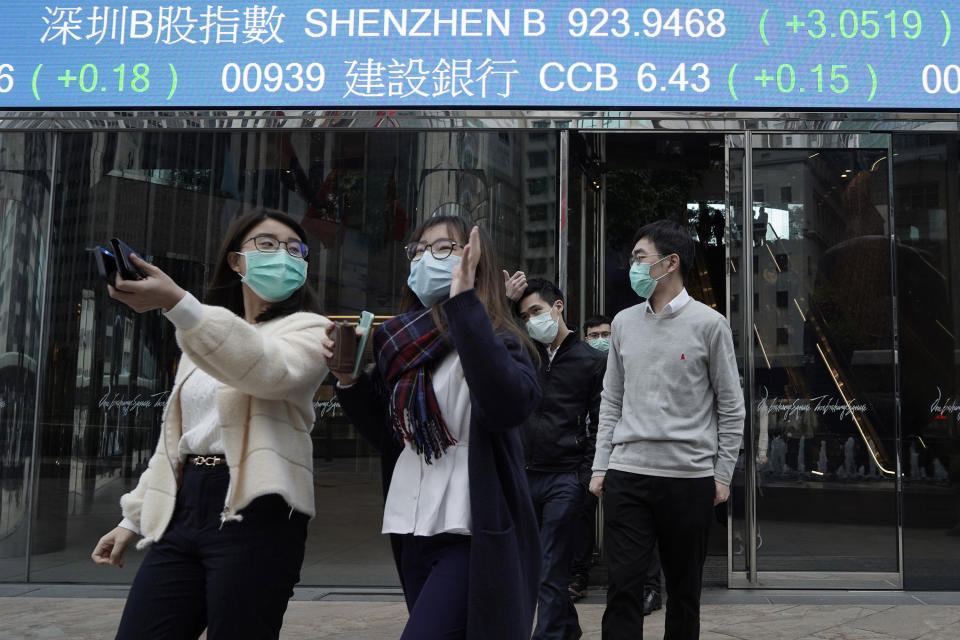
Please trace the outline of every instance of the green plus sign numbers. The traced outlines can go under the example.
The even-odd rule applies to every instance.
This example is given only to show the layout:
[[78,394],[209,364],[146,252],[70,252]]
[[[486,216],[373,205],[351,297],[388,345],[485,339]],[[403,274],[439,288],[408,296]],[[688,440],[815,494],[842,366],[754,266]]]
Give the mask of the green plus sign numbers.
[[270,5],[243,0],[228,4],[186,0],[174,6],[160,2],[113,5],[80,1],[62,5],[9,0],[0,9],[0,109],[220,107],[354,109],[461,107],[477,108],[604,107],[703,109],[745,108],[896,109],[957,110],[960,106],[960,51],[953,30],[960,22],[960,2],[944,0],[830,3],[816,0],[676,0],[667,4],[612,4],[561,0],[545,3],[515,0],[414,4],[401,0],[331,0],[274,0]]

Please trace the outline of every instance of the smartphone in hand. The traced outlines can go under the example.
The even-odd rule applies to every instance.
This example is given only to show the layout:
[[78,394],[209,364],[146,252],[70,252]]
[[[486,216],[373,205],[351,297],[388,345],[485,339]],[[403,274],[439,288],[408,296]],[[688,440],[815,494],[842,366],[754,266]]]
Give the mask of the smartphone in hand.
[[360,334],[356,350],[355,358],[352,375],[355,379],[359,374],[365,349],[372,330],[372,326],[374,318],[373,314],[367,311],[362,311],[358,327]]
[[357,342],[357,336],[354,326],[347,322],[335,322],[332,337],[334,341],[333,357],[326,360],[329,370],[336,373],[349,373],[353,371],[356,354]]
[[115,281],[115,276],[118,269],[116,260],[114,254],[110,251],[100,246],[96,246],[93,250],[95,261],[99,275],[108,284],[113,285]]
[[130,260],[130,254],[132,253],[142,258],[139,253],[135,251],[128,245],[118,238],[111,238],[111,243],[113,247],[117,270],[122,278],[126,280],[141,280],[146,278],[146,275],[136,268]]

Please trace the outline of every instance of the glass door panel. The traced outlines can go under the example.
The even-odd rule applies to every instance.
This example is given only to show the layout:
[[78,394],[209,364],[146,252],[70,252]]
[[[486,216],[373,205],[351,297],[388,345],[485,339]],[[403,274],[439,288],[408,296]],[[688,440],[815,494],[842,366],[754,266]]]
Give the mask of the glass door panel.
[[[695,241],[694,262],[684,281],[690,296],[726,315],[730,314],[727,255],[725,173],[726,155],[724,134],[686,132],[658,132],[605,134],[602,143],[603,196],[600,211],[603,217],[602,244],[597,251],[602,271],[603,296],[597,309],[609,317],[642,301],[631,289],[628,274],[634,234],[644,225],[657,220],[672,219],[684,225]],[[709,538],[703,580],[706,585],[726,585],[728,581],[728,541],[726,508],[721,506],[716,512]],[[591,183],[590,166],[580,162],[587,184]]]
[[744,270],[749,274],[752,320],[746,340],[752,340],[752,406],[750,448],[756,462],[756,568],[761,578],[796,580],[773,573],[814,572],[820,579],[858,585],[855,573],[875,574],[871,586],[899,586],[897,477],[899,473],[889,215],[888,141],[885,136],[870,136],[870,143],[881,142],[882,147],[864,146],[857,136],[845,136],[836,146],[824,144],[818,135],[754,135],[750,157],[752,210],[743,226]]
[[[727,135],[725,142],[726,164],[726,257],[727,261],[726,272],[728,280],[727,315],[730,325],[741,380],[745,382],[750,371],[746,366],[744,335],[750,336],[745,313],[749,310],[742,304],[744,277],[750,275],[743,267],[744,238],[743,227],[739,222],[745,209],[744,184],[746,155],[743,135]],[[748,509],[754,506],[752,480],[754,472],[753,464],[748,469],[748,459],[744,452],[745,445],[741,445],[741,451],[735,468],[730,497],[727,506],[728,522],[728,578],[733,583],[732,577],[734,572],[745,572],[756,563],[752,555],[753,547],[749,542],[754,537],[748,529],[748,524],[754,522],[753,517],[748,515]],[[744,443],[749,439],[750,422],[746,421]]]

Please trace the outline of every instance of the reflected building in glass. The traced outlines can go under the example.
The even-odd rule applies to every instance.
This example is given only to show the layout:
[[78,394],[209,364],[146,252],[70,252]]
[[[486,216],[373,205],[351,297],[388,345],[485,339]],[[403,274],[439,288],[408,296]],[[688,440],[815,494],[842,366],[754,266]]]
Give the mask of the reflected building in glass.
[[[843,588],[959,589],[960,581],[960,261],[960,135],[954,121],[900,114],[737,118],[712,113],[571,112],[470,112],[461,118],[419,111],[396,117],[371,112],[112,113],[108,121],[79,114],[0,119],[0,489],[0,582],[127,583],[143,554],[132,553],[123,573],[102,571],[88,560],[93,543],[120,520],[119,497],[134,486],[154,448],[179,353],[172,327],[159,313],[136,315],[110,299],[94,263],[92,248],[119,236],[201,299],[223,232],[235,217],[256,208],[280,209],[299,220],[308,233],[310,284],[319,292],[323,314],[351,320],[367,309],[380,321],[397,312],[409,268],[403,249],[412,228],[431,215],[464,215],[492,234],[505,269],[556,280],[565,287],[567,325],[578,326],[590,315],[615,313],[639,301],[628,286],[627,263],[634,232],[646,222],[670,216],[687,225],[698,246],[687,290],[729,318],[750,408],[730,509],[718,509],[705,574],[707,583],[735,587],[828,586]],[[313,444],[317,515],[311,524],[301,584],[395,589],[397,581],[388,542],[381,534],[382,500],[378,455],[358,434],[337,405],[330,378],[317,392]],[[602,535],[595,554],[602,566]]]

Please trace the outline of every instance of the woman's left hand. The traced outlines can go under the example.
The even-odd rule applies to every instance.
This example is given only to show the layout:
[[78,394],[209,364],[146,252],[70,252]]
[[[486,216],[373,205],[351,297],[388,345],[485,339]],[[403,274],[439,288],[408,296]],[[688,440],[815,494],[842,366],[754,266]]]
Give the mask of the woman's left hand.
[[474,226],[470,233],[469,240],[463,251],[460,263],[452,269],[452,282],[450,292],[450,297],[454,297],[460,293],[474,288],[477,268],[481,255],[481,251],[478,226]]
[[169,310],[181,300],[186,292],[159,268],[139,258],[135,254],[131,254],[130,259],[136,268],[147,277],[142,280],[125,280],[117,273],[114,285],[108,285],[109,294],[113,298],[125,304],[138,313],[160,308],[164,310]]

